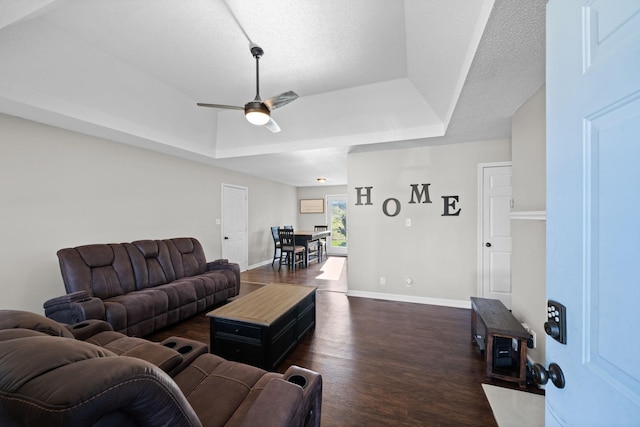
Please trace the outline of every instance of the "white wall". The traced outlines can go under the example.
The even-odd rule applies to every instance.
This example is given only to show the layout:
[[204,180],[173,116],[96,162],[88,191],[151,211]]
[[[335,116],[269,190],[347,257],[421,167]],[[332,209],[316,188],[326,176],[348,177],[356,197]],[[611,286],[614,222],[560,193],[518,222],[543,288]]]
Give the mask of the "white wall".
[[297,196],[295,187],[259,179],[238,173],[4,115],[0,115],[0,282],[1,308],[22,309],[42,313],[42,303],[48,299],[65,293],[56,256],[57,249],[92,243],[104,243],[186,236],[196,237],[201,241],[208,259],[213,260],[221,256],[220,226],[214,220],[221,217],[221,183],[246,186],[249,190],[249,265],[269,259],[273,249],[269,226],[275,224],[294,221],[296,217]]
[[[469,307],[469,298],[477,294],[477,164],[485,162],[507,161],[511,159],[510,140],[499,140],[350,154],[348,160],[349,293],[353,295],[369,296],[420,302],[430,302],[465,307]],[[431,204],[411,204],[411,184],[427,184],[431,184],[429,188]],[[442,216],[444,209],[443,196],[459,196],[456,209],[461,209],[459,216]],[[373,187],[371,191],[372,206],[356,206],[357,196],[355,187]],[[397,216],[389,217],[383,213],[383,202],[389,198],[397,198],[401,211]],[[385,276],[386,284],[380,285],[380,276]],[[406,285],[407,277],[414,281],[410,287]],[[390,212],[395,211],[395,204],[390,201]],[[406,226],[406,219],[411,219],[411,227]]]
[[[325,225],[329,224],[329,220],[327,216],[326,207],[326,196],[331,195],[346,195],[348,187],[345,185],[338,186],[324,185],[318,185],[311,187],[298,187],[298,217],[297,227],[301,230],[313,230],[314,225]],[[325,213],[309,213],[301,214],[299,208],[299,201],[302,199],[325,199]]]
[[[537,347],[529,350],[528,355],[535,361],[545,363],[545,335],[543,325],[546,320],[546,291],[545,280],[546,264],[545,259],[546,233],[545,220],[512,220],[512,309],[515,316],[534,330],[537,337]],[[545,88],[543,85],[512,117],[512,150],[514,211],[545,211],[546,207],[546,149]]]

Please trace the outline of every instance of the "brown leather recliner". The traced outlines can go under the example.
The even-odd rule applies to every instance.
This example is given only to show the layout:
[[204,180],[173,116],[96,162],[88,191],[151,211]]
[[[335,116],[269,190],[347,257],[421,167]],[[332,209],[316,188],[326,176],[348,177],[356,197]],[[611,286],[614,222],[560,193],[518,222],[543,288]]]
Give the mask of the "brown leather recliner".
[[[76,339],[72,333],[74,329],[33,313],[0,309],[0,426],[138,426],[320,426],[322,380],[319,374],[293,365],[283,374],[268,372],[251,366],[229,361],[208,353],[199,355],[191,362],[177,370],[182,361],[180,353],[159,344],[105,330],[87,338],[89,342]],[[163,369],[145,359],[147,355],[163,361]],[[104,327],[97,322],[88,329],[100,330]],[[121,355],[109,350],[111,344]],[[170,357],[158,357],[158,352]],[[106,346],[94,345],[92,341]]]

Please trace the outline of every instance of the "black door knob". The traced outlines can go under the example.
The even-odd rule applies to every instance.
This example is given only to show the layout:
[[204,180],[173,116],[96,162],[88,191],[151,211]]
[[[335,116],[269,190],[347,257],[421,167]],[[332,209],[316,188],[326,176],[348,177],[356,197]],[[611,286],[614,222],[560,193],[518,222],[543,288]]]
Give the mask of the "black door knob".
[[489,248],[490,247],[493,245],[489,242],[488,242],[484,245]]
[[556,339],[560,337],[560,328],[558,324],[554,322],[545,322],[544,325],[544,329],[546,334]]
[[226,235],[224,238],[224,240],[228,240],[229,239]]
[[559,365],[555,363],[550,363],[548,371],[541,363],[536,363],[533,367],[533,380],[535,384],[543,385],[547,383],[550,378],[555,386],[559,388],[564,388],[565,384],[565,380],[564,375]]

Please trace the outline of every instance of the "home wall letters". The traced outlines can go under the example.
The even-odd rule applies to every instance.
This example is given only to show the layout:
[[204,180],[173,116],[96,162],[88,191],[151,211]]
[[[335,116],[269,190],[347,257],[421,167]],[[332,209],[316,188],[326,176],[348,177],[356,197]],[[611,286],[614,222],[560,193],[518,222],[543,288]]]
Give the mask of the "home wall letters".
[[[411,192],[409,204],[432,204],[429,191],[430,183],[426,184],[410,184]],[[459,195],[449,195],[447,196],[441,196],[443,203],[443,212],[440,216],[459,216],[461,211],[461,207],[458,207],[459,199]],[[355,206],[372,206],[372,186],[366,187],[355,187],[356,193],[356,201]],[[401,203],[397,198],[389,197],[382,202],[382,210],[385,215],[389,217],[395,217],[401,212]]]

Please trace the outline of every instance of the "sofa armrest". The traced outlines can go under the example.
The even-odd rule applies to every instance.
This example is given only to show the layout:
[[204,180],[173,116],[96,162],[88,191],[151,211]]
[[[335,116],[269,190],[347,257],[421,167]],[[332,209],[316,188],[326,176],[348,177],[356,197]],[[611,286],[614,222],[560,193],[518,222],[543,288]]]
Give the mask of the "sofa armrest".
[[86,291],[80,291],[54,298],[49,300],[44,303],[45,314],[47,317],[62,323],[73,324],[85,321],[85,320],[94,319],[104,320],[105,316],[105,310],[103,301],[99,298],[93,297]]
[[175,369],[179,365],[180,365],[183,359],[182,355],[176,351],[153,342],[146,342],[136,346],[123,352],[120,356],[131,357],[144,360],[158,367],[167,373]]
[[304,426],[312,426],[319,427],[321,420],[322,392],[322,378],[320,374],[314,371],[304,368],[298,366],[292,365],[284,372],[283,377],[286,381],[299,385],[303,391],[303,400]]
[[76,339],[84,341],[90,337],[104,331],[113,331],[113,327],[108,322],[101,320],[95,319],[92,319],[71,325],[65,325],[67,329],[71,332]]
[[219,260],[212,261],[207,263],[207,271],[224,270],[228,270],[234,273],[236,280],[236,290],[239,294],[240,282],[240,269],[238,263],[229,263],[227,259],[217,259]]
[[65,325],[35,313],[19,310],[0,310],[0,330],[12,329],[31,330],[46,334],[52,336],[60,336],[69,338],[73,337]]
[[289,382],[279,378],[271,378],[238,424],[232,423],[234,426],[249,427],[255,426],[268,427],[284,427],[298,425],[302,425],[303,415],[300,414],[300,410],[303,403],[303,393],[301,388],[292,386]]
[[98,346],[111,352],[119,356],[131,357],[147,361],[167,372],[173,371],[183,360],[183,355],[176,350],[164,345],[141,338],[128,336],[116,331],[106,331],[92,336],[85,341],[89,343]]

